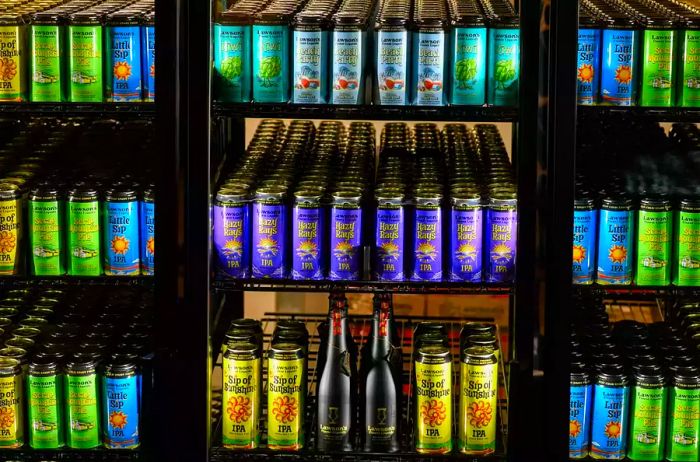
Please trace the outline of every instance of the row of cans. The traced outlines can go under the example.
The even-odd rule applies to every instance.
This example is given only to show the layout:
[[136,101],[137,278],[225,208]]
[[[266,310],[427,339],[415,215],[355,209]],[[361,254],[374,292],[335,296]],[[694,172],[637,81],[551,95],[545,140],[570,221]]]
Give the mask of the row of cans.
[[[434,124],[416,124],[413,130],[401,123],[386,125],[382,133],[380,162],[377,185],[373,185],[375,138],[373,124],[351,123],[346,140],[337,141],[345,132],[340,123],[323,123],[314,142],[311,126],[298,133],[301,122],[293,122],[285,134],[278,122],[268,121],[260,126],[247,151],[224,181],[216,195],[213,208],[214,248],[217,268],[222,274],[236,278],[271,278],[356,280],[368,277],[388,281],[451,281],[505,283],[514,281],[517,240],[517,196],[510,163],[498,130],[494,126],[480,125],[470,135],[465,126],[450,125],[441,133]],[[443,172],[448,160],[453,172],[448,184]]]
[[610,325],[605,322],[606,314],[603,304],[588,301],[585,307],[578,306],[578,320],[572,341],[572,353],[569,433],[571,458],[583,458],[589,455],[597,459],[645,461],[696,461],[700,456],[700,370],[697,354],[699,325],[684,314],[699,312],[697,301],[678,308],[680,315],[671,323],[661,322],[647,325],[633,321],[620,321]]
[[0,102],[28,102],[57,103],[64,102],[87,103],[116,102],[152,102],[155,98],[155,53],[154,0],[73,0],[69,1],[35,0],[0,11],[0,65]]
[[3,425],[0,434],[0,447],[17,448],[26,444],[33,449],[57,449],[65,446],[77,449],[104,447],[111,449],[136,449],[140,444],[140,428],[143,383],[142,366],[151,356],[152,294],[146,291],[103,290],[91,293],[85,290],[66,291],[33,287],[5,292],[0,303],[0,322],[4,346],[0,351],[0,415]]
[[355,0],[310,2],[303,9],[300,2],[285,2],[281,11],[275,1],[269,4],[258,0],[246,0],[235,4],[217,16],[214,28],[214,99],[223,102],[244,102],[359,105],[371,103],[394,106],[413,105],[425,106],[466,105],[517,105],[520,59],[519,19],[508,0],[435,1],[385,0],[378,4],[374,30],[369,26],[375,6],[371,1]]
[[[132,159],[149,150],[152,125],[148,122],[121,124],[114,121],[88,121],[76,120],[40,120],[13,128],[14,121],[7,124],[12,136],[0,141],[0,164],[7,170],[0,180],[0,275],[64,276],[98,276],[102,275],[127,276],[154,275],[155,194],[153,185],[124,173],[133,170]],[[113,150],[118,157],[104,172],[95,168],[88,156],[82,158],[82,153],[94,154],[94,143],[120,139],[118,147],[105,149],[104,155],[111,155]],[[64,165],[71,165],[72,171],[67,175]],[[74,155],[80,159],[72,163]],[[121,176],[114,177],[116,170]]]
[[580,13],[577,58],[577,103],[586,105],[601,104],[622,106],[671,107],[700,107],[700,70],[697,65],[700,36],[700,5],[680,0],[585,0],[580,3]]

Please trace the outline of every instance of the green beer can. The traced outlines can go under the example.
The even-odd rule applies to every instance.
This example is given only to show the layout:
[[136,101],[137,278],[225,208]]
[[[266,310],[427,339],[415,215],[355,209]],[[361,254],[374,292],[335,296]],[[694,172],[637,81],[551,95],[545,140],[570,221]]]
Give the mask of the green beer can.
[[647,28],[643,33],[643,43],[642,78],[640,84],[640,105],[650,107],[671,107],[674,103],[675,91],[674,87],[676,70],[675,51],[676,38],[677,32],[672,29],[673,25],[672,20],[659,17],[648,18]]
[[700,107],[700,24],[697,16],[688,21],[687,28],[681,32],[682,58],[681,62],[680,76],[678,86],[678,105],[684,107]]
[[57,357],[46,354],[37,354],[29,364],[27,379],[27,412],[29,432],[28,436],[30,448],[39,449],[53,449],[62,447],[65,443],[64,434],[63,398],[64,390],[64,377],[59,368]]
[[28,204],[29,234],[29,242],[31,254],[31,274],[39,276],[60,276],[65,274],[64,256],[65,248],[62,241],[63,229],[64,203],[57,189],[47,185],[41,185],[30,192]]
[[648,197],[641,200],[638,218],[638,235],[636,247],[636,284],[642,286],[659,286],[671,284],[671,239],[673,228],[671,205],[670,201],[664,198],[654,198]]
[[666,381],[660,367],[649,365],[644,365],[635,369],[631,394],[628,458],[634,461],[663,461],[664,451],[665,425],[667,397],[667,390]]
[[24,407],[22,383],[22,373],[20,361],[7,357],[0,357],[0,447],[5,448],[14,448],[21,447],[24,443]]
[[98,195],[97,190],[91,187],[83,186],[69,192],[67,200],[67,249],[68,253],[67,264],[68,274],[72,276],[98,276],[102,275],[100,239],[100,219]]
[[102,28],[99,17],[94,13],[87,11],[71,14],[68,29],[68,72],[70,80],[69,89],[69,101],[86,103],[95,102],[100,103],[104,101],[103,80],[103,56],[102,51],[103,47]]
[[694,366],[682,366],[676,368],[669,394],[668,421],[665,456],[668,461],[673,462],[697,461],[700,456],[698,441],[700,434],[700,371]]
[[63,45],[63,35],[59,23],[59,16],[55,13],[48,12],[44,13],[38,13],[33,16],[29,34],[30,45],[29,58],[31,80],[30,91],[30,102],[62,102],[64,98],[62,75],[63,57],[64,52]]
[[675,248],[675,265],[674,284],[681,286],[696,286],[700,285],[700,199],[696,198],[687,198],[681,200],[680,209],[677,215],[676,223]]
[[97,363],[94,357],[89,354],[75,353],[69,360],[65,368],[66,376],[65,398],[66,406],[66,437],[68,447],[78,449],[88,449],[100,446],[100,434],[99,385],[96,369]]

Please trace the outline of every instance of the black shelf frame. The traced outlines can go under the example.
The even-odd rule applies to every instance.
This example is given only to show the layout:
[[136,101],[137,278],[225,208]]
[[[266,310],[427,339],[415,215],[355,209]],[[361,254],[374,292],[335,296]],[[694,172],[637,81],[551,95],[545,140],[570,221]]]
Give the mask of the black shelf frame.
[[577,113],[584,117],[596,117],[607,118],[616,116],[632,116],[636,118],[645,118],[662,122],[683,122],[700,123],[700,108],[662,107],[647,107],[633,106],[627,107],[594,105],[596,106],[581,105],[577,105]]
[[143,450],[139,448],[132,450],[108,450],[103,448],[89,449],[80,449],[63,448],[55,450],[23,449],[4,449],[0,451],[0,460],[36,462],[64,462],[138,462],[150,460],[146,455]]
[[0,103],[0,114],[9,115],[7,114],[45,115],[49,116],[66,115],[72,116],[79,115],[100,115],[131,114],[135,115],[142,114],[155,114],[157,111],[155,103],[134,102],[136,103]]
[[65,287],[108,287],[112,286],[127,287],[143,286],[147,287],[151,287],[155,285],[155,278],[151,276],[128,277],[124,276],[78,277],[63,276],[51,277],[18,277],[4,277],[0,278],[0,288],[22,288],[34,286],[62,288]]

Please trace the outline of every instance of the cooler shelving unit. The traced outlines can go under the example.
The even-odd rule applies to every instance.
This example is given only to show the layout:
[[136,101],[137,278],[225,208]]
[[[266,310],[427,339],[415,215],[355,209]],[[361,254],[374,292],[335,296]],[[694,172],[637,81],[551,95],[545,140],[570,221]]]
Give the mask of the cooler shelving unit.
[[[179,384],[196,400],[196,446],[193,450],[199,460],[226,461],[286,459],[327,461],[338,460],[358,462],[379,460],[397,462],[405,460],[479,460],[483,458],[463,455],[457,451],[441,456],[419,454],[406,444],[399,453],[381,454],[354,452],[322,454],[314,450],[313,441],[300,453],[279,453],[263,448],[251,451],[231,451],[221,447],[217,415],[211,405],[212,384],[224,331],[231,320],[243,316],[245,293],[260,291],[277,293],[342,291],[350,293],[388,292],[395,294],[444,294],[470,296],[483,295],[505,297],[509,307],[507,340],[508,359],[502,371],[508,391],[507,398],[507,434],[490,460],[531,460],[526,456],[535,450],[533,426],[533,343],[538,295],[536,268],[540,250],[536,245],[538,226],[536,215],[541,206],[541,193],[537,186],[538,173],[537,136],[540,8],[536,0],[515,0],[519,9],[521,29],[520,107],[398,107],[371,105],[354,106],[235,103],[213,103],[211,82],[212,50],[212,8],[210,0],[189,4],[186,40],[190,53],[186,58],[188,86],[182,103],[187,125],[188,176],[185,185],[185,273],[183,289],[184,297],[190,307],[187,358],[197,358],[197,373],[182,376]],[[245,280],[223,279],[213,274],[211,263],[211,230],[209,218],[212,196],[227,152],[245,149],[245,120],[259,118],[437,122],[446,121],[473,123],[503,122],[512,124],[513,138],[511,149],[518,185],[518,255],[516,263],[517,281],[511,285],[436,283],[385,283],[373,281],[340,282]],[[271,313],[263,320],[271,324],[280,313]],[[351,315],[350,321],[366,322]],[[309,326],[309,335],[316,335]],[[311,315],[298,314],[302,319]]]

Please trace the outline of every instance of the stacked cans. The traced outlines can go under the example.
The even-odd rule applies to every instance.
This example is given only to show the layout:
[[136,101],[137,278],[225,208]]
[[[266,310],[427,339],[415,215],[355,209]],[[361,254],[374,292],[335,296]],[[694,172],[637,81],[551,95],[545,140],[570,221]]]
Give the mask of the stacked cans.
[[411,16],[412,0],[385,0],[380,2],[375,25],[376,60],[376,87],[375,102],[382,105],[407,105],[410,100],[410,73],[409,54],[411,46],[410,41],[409,20]]
[[482,4],[489,23],[488,52],[487,97],[488,105],[505,106],[514,106],[518,105],[520,62],[520,41],[519,18],[513,7],[512,3],[508,0],[482,0]]
[[450,91],[452,105],[482,105],[486,102],[487,40],[488,40],[486,19],[480,2],[476,0],[468,1],[448,1],[450,20],[452,27],[450,33],[452,46],[451,51],[452,75]]
[[150,375],[153,348],[151,342],[153,297],[151,292],[139,289],[61,290],[34,287],[6,291],[0,301],[0,332],[4,346],[0,351],[0,387],[4,396],[0,410],[5,419],[4,430],[0,436],[0,447],[20,447],[27,443],[32,449],[56,449],[65,446],[78,449],[87,449],[102,446],[113,449],[136,449],[140,444],[142,397],[142,383],[149,383],[151,379],[142,380],[142,375]]
[[413,14],[413,23],[416,30],[413,35],[413,53],[412,66],[414,87],[413,85],[412,101],[413,105],[428,106],[442,106],[446,104],[447,100],[446,96],[447,92],[445,85],[448,79],[447,65],[447,10],[444,0],[417,0],[414,5]]
[[[147,121],[121,123],[100,120],[89,122],[79,119],[41,120],[14,127],[15,135],[0,146],[3,176],[0,180],[0,254],[2,258],[0,274],[8,275],[63,276],[98,276],[102,275],[127,276],[150,275],[154,273],[154,236],[155,218],[154,187],[140,178],[151,169],[144,163],[141,171],[131,169],[139,177],[126,174],[139,156],[150,149],[152,125]],[[116,148],[103,153],[116,161],[103,171],[96,170],[89,159],[97,143],[117,139],[121,142],[111,144]],[[40,175],[38,169],[45,169],[53,173]],[[65,165],[71,165],[70,175],[65,171]]]
[[0,18],[0,43],[3,49],[15,50],[7,60],[7,67],[12,69],[11,74],[2,78],[11,83],[0,90],[0,101],[59,103],[65,102],[97,103],[106,101],[121,102],[153,101],[155,97],[155,49],[154,0],[107,0],[100,2],[84,0],[74,0],[65,2],[32,2]]
[[600,292],[589,293],[576,300],[575,325],[572,347],[570,426],[570,458],[582,458],[590,455],[595,458],[659,461],[663,460],[678,461],[699,460],[698,437],[700,433],[700,364],[697,357],[697,333],[700,329],[700,309],[696,301],[681,302],[676,305],[674,319],[669,323],[644,324],[633,321],[622,321],[609,325]]

